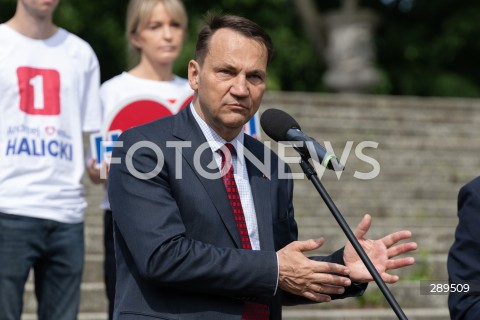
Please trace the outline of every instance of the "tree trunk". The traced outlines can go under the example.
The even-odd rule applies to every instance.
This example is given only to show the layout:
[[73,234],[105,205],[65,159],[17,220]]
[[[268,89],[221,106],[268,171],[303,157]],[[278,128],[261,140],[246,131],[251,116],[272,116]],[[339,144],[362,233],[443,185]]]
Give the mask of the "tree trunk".
[[318,55],[323,59],[324,55],[325,43],[325,34],[323,24],[323,20],[321,15],[318,11],[313,0],[290,0],[295,7],[298,13],[301,18],[303,26],[307,36],[313,45]]

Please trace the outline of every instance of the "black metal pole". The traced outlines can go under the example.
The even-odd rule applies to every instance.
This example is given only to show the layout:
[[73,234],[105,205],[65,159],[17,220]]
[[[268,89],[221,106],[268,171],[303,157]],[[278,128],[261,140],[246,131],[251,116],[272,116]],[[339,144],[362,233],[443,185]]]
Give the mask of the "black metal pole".
[[344,232],[350,242],[363,262],[375,281],[395,313],[398,317],[398,319],[404,320],[408,320],[408,319],[390,291],[376,269],[356,237],[329,195],[321,183],[313,166],[309,163],[308,158],[302,158],[300,165],[307,176],[309,180],[311,180],[317,190],[332,213],[334,217]]

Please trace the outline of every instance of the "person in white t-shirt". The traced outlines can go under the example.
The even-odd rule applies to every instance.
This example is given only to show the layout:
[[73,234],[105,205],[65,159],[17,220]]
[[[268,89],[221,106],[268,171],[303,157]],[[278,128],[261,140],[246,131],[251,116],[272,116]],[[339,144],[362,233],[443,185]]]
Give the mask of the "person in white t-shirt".
[[98,131],[100,127],[99,70],[98,60],[90,45],[75,35],[53,24],[52,15],[60,0],[18,0],[15,15],[0,27],[0,161],[0,319],[17,320],[21,318],[24,289],[30,270],[34,272],[35,293],[38,301],[38,320],[67,319],[76,319],[79,306],[84,257],[84,211],[87,206],[81,181],[85,168],[82,132]]
[[[103,133],[114,130],[122,131],[130,127],[162,116],[173,115],[188,105],[193,97],[193,92],[189,85],[187,80],[178,76],[173,73],[174,62],[182,51],[184,41],[186,37],[188,20],[186,11],[183,4],[180,0],[130,0],[127,12],[127,35],[133,68],[116,76],[101,85],[101,98],[103,110]],[[104,277],[109,305],[109,319],[112,319],[115,291],[115,264],[112,215],[106,192],[101,207],[105,210],[104,221],[104,242],[105,248]],[[89,173],[93,182],[97,183],[106,182],[100,178],[100,172],[96,164],[97,159],[92,159]]]

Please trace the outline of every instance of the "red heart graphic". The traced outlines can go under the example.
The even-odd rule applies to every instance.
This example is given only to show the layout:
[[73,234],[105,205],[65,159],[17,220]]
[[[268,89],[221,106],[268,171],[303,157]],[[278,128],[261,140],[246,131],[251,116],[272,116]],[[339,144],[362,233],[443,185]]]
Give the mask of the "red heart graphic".
[[154,120],[172,115],[189,105],[194,96],[190,93],[187,98],[182,101],[178,104],[167,106],[168,102],[167,100],[163,104],[161,100],[143,99],[140,98],[130,102],[115,110],[116,114],[110,115],[111,121],[106,123],[107,126],[105,132],[117,130],[124,131],[132,127],[147,123]]
[[50,136],[54,134],[55,134],[56,130],[56,128],[52,126],[48,126],[44,128],[46,129],[45,130],[46,134],[50,135]]

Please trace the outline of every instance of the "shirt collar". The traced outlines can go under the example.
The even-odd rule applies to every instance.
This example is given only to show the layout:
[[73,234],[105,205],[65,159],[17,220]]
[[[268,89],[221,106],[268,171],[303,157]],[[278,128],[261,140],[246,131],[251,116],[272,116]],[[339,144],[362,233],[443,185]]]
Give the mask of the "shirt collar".
[[[210,147],[214,153],[218,151],[227,141],[224,139],[217,133],[199,116],[194,107],[192,102],[190,105],[190,109],[196,121],[200,127]],[[244,145],[243,147],[244,137],[244,132],[242,129],[239,134],[231,141],[229,141],[235,148],[237,155],[237,159],[243,163]]]

